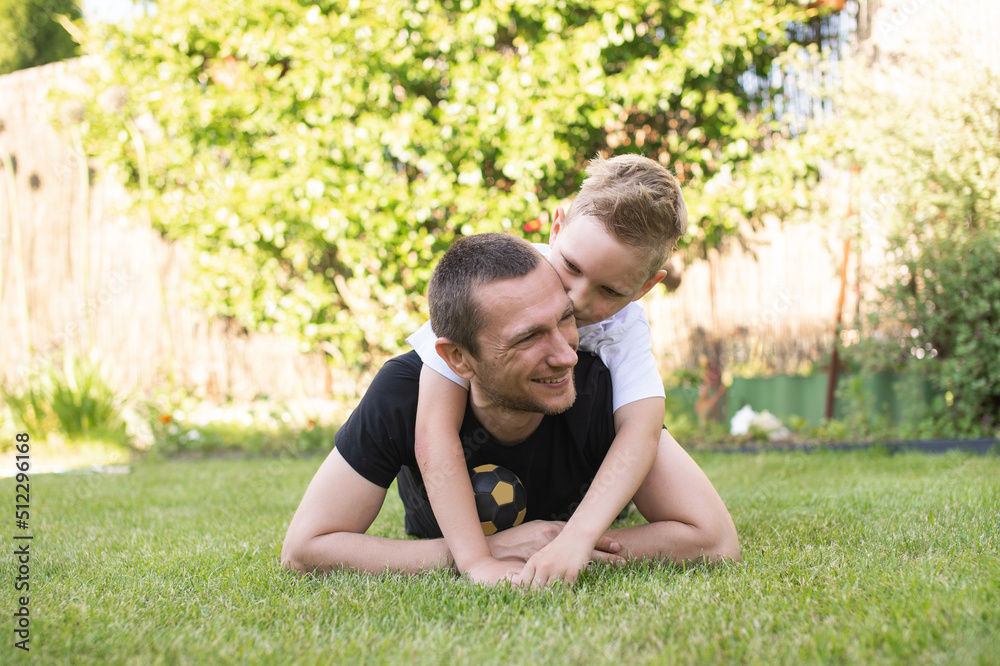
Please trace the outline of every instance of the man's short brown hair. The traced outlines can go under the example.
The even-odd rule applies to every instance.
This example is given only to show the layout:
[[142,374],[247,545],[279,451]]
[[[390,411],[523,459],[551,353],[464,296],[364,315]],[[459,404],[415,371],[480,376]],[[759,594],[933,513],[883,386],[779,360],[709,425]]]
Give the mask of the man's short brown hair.
[[525,240],[509,234],[497,233],[485,233],[458,239],[446,252],[433,272],[428,291],[431,324],[436,336],[447,338],[470,353],[474,357],[479,357],[478,334],[485,324],[486,318],[477,296],[479,289],[494,282],[522,277],[533,271],[543,259],[540,253]]
[[648,253],[651,275],[662,267],[687,229],[687,209],[678,180],[669,170],[654,160],[635,154],[626,154],[607,159],[598,156],[588,164],[587,177],[569,209],[566,224],[570,224],[578,216],[593,216],[601,221],[610,235],[626,245],[644,250]]

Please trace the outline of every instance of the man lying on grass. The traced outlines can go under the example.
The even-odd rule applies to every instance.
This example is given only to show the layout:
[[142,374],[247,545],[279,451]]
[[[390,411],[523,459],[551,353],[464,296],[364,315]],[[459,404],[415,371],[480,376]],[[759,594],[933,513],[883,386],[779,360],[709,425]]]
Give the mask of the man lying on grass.
[[[527,522],[487,537],[494,558],[524,562],[558,535],[591,484],[615,436],[610,375],[601,361],[591,354],[578,354],[573,306],[552,266],[527,242],[510,235],[484,234],[459,240],[446,253],[433,274],[429,297],[435,331],[467,330],[466,341],[439,338],[438,351],[456,374],[470,380],[469,402],[461,432],[467,468],[491,463],[513,471],[527,490]],[[294,571],[322,573],[343,568],[367,572],[396,571],[411,573],[455,565],[444,539],[394,540],[365,534],[380,510],[391,482],[397,478],[408,534],[427,537],[440,536],[414,456],[414,431],[421,360],[413,351],[385,363],[352,416],[336,434],[336,446],[309,485],[289,527],[282,549],[282,566]],[[676,561],[714,561],[739,558],[738,538],[730,515],[710,481],[665,429],[652,467],[632,501],[649,524],[612,530],[597,538],[591,561],[621,561],[646,558]]]

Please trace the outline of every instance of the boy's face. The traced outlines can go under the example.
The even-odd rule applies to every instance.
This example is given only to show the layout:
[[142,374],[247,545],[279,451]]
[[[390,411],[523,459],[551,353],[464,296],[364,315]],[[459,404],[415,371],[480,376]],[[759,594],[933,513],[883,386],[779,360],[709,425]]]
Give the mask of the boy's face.
[[580,327],[600,322],[620,311],[631,301],[639,299],[667,274],[660,270],[650,278],[647,253],[622,243],[609,234],[600,220],[590,216],[580,216],[567,226],[564,210],[558,208],[550,234],[550,262],[556,270],[565,290],[572,300],[577,323]]

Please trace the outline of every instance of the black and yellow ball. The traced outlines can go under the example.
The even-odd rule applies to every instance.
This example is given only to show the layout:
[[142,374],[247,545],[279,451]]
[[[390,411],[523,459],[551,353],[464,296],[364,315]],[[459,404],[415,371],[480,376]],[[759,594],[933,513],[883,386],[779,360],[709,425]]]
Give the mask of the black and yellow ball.
[[526,490],[516,475],[508,469],[491,464],[484,464],[474,468],[471,477],[475,500],[483,531],[487,536],[520,524],[526,515],[527,497]]

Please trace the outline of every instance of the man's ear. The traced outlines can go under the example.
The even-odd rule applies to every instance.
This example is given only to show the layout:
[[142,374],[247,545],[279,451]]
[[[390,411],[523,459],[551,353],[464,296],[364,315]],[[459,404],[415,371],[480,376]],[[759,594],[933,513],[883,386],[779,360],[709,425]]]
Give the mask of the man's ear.
[[645,295],[657,284],[663,280],[667,275],[667,270],[659,270],[648,280],[632,299],[634,302],[640,299]]
[[470,362],[472,358],[468,351],[446,338],[438,338],[435,344],[435,347],[438,354],[448,365],[455,374],[464,379],[471,380],[475,374],[474,367]]

